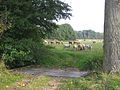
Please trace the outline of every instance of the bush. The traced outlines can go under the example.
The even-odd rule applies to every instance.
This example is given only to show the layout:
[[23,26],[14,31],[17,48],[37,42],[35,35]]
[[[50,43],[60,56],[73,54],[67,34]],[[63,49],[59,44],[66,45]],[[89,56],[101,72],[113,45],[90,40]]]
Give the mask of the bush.
[[11,49],[11,51],[3,54],[3,58],[7,67],[11,68],[25,66],[30,64],[34,61],[32,61],[32,57],[30,56],[30,52],[20,51],[19,51],[16,49]]
[[4,46],[3,49],[2,57],[5,63],[6,67],[11,68],[21,67],[23,66],[35,64],[37,63],[41,54],[41,51],[43,54],[43,46],[41,42],[36,42],[31,39],[25,39],[18,41],[14,41],[14,43],[11,39],[11,42],[9,39],[7,43],[6,41],[3,46]]

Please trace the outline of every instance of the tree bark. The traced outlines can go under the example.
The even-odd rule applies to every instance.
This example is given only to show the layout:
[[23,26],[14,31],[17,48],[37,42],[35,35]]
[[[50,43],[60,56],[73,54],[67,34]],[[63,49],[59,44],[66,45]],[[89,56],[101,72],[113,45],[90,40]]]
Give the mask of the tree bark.
[[105,71],[120,72],[120,0],[105,0],[105,14],[104,29],[104,59],[103,66]]

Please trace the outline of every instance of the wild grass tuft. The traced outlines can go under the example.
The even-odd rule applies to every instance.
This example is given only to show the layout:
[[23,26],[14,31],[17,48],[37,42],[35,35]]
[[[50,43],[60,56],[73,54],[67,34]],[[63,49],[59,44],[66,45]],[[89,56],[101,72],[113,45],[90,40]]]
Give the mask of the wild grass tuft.
[[9,71],[5,68],[5,66],[3,62],[0,62],[0,90],[7,90],[7,87],[8,89],[10,85],[14,83],[18,80],[22,79],[24,76],[20,74],[14,74]]
[[85,77],[74,79],[65,79],[61,80],[61,84],[62,83],[60,87],[60,90],[120,90],[120,82],[119,84],[120,78],[120,74],[113,74],[99,73],[95,73],[89,76],[84,78]]

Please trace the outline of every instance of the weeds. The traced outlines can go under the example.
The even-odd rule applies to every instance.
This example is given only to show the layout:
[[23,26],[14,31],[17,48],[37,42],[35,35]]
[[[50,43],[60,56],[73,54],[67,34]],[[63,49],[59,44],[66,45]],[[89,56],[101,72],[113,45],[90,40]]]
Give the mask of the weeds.
[[3,62],[0,62],[0,90],[7,90],[7,87],[8,89],[11,84],[16,82],[16,81],[21,79],[24,78],[24,75],[18,74],[14,74],[8,71],[5,67]]
[[61,84],[62,83],[60,87],[61,87],[60,90],[120,90],[120,82],[119,84],[120,78],[120,74],[113,74],[99,73],[95,73],[89,76],[75,79],[65,79],[61,80]]

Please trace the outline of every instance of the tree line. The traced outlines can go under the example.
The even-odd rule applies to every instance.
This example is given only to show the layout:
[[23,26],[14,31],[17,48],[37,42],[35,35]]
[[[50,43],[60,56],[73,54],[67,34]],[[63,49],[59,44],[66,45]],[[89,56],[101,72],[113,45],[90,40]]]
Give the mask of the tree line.
[[76,31],[77,37],[79,39],[103,39],[103,33],[92,31],[94,30],[85,30],[81,31]]
[[74,30],[70,24],[61,24],[63,25],[59,25],[57,29],[53,30],[51,34],[50,32],[47,36],[48,39],[52,39],[63,40],[68,40],[83,39],[103,39],[103,33],[96,32],[92,30],[88,30],[78,31],[74,31]]

